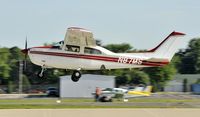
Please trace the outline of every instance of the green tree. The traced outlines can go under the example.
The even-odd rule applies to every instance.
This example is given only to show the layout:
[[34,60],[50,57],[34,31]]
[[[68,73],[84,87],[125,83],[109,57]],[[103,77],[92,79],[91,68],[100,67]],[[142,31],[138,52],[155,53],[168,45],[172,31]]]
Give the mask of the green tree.
[[115,75],[116,77],[116,83],[117,87],[122,86],[127,84],[132,85],[136,85],[141,84],[148,85],[149,83],[149,76],[144,72],[137,69],[116,69],[118,70],[113,70],[109,71],[109,75]]
[[7,48],[0,48],[0,78],[4,79],[8,79],[8,78],[10,75],[10,71],[11,69],[9,65],[8,64],[9,60],[8,62],[8,58],[10,57],[9,49]]
[[148,85],[149,83],[149,78],[148,74],[147,74],[144,72],[137,69],[132,69],[129,74],[130,78],[131,79],[129,83],[131,84],[138,85],[136,84],[141,84]]
[[196,38],[192,39],[189,43],[188,47],[185,51],[181,51],[178,53],[181,58],[181,63],[179,68],[179,72],[183,74],[193,74],[200,73],[200,38]]
[[175,74],[176,72],[176,70],[174,66],[173,62],[171,63],[170,64],[163,67],[146,68],[144,68],[144,71],[149,75],[150,79],[150,84],[153,85],[153,91],[162,91],[162,90],[164,87],[166,83],[167,82],[171,80]]
[[11,80],[17,82],[19,74],[19,61],[22,61],[23,60],[23,56],[20,49],[17,47],[13,47],[9,49],[10,56],[9,57],[9,61],[8,65],[9,65],[11,69],[10,74],[9,80]]
[[23,75],[23,91],[27,92],[31,89],[31,85],[30,80],[26,77],[28,76]]

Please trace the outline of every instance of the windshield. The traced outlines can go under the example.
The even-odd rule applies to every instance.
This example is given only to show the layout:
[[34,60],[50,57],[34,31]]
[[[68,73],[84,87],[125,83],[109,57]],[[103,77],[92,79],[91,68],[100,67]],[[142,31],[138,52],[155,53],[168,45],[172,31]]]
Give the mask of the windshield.
[[59,41],[61,42],[58,42],[54,44],[53,43],[53,48],[62,49],[63,43],[64,45],[64,41]]
[[59,46],[64,44],[64,41],[60,41],[54,44],[52,45],[55,46]]

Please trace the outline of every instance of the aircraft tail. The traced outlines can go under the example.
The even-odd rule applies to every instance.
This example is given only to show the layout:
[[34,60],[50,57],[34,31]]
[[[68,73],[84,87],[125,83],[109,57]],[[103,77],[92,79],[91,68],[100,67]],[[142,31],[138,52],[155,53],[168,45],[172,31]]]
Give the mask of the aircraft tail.
[[176,32],[175,31],[173,32],[166,37],[159,45],[152,49],[147,52],[153,53],[152,57],[155,58],[160,58],[165,59],[169,61],[171,60],[175,53],[177,51],[181,41],[183,41],[179,38],[182,37],[185,35],[184,33]]
[[145,89],[141,90],[138,90],[128,91],[128,94],[131,95],[145,96],[150,96],[151,95],[152,87],[153,86],[148,86],[144,87],[141,87]]
[[146,88],[144,90],[145,93],[151,94],[152,88],[152,86],[146,86]]

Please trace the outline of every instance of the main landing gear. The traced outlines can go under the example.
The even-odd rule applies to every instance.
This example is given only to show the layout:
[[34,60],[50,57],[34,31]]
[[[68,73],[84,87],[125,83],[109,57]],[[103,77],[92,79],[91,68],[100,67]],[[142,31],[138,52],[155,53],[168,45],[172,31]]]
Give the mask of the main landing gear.
[[71,77],[71,80],[75,82],[78,82],[81,76],[81,72],[79,70],[75,70],[74,72],[73,70],[73,73]]

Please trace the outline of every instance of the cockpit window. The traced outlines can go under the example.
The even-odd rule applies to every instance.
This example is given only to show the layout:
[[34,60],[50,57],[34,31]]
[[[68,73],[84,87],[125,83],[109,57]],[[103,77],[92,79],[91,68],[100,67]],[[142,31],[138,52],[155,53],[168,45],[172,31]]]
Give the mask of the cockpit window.
[[53,48],[58,49],[62,49],[64,42],[65,41],[60,41],[60,42],[53,44]]
[[67,45],[66,46],[65,51],[78,52],[80,52],[80,47],[79,46]]
[[85,47],[84,52],[84,53],[89,54],[101,54],[103,53],[99,50],[92,48]]

